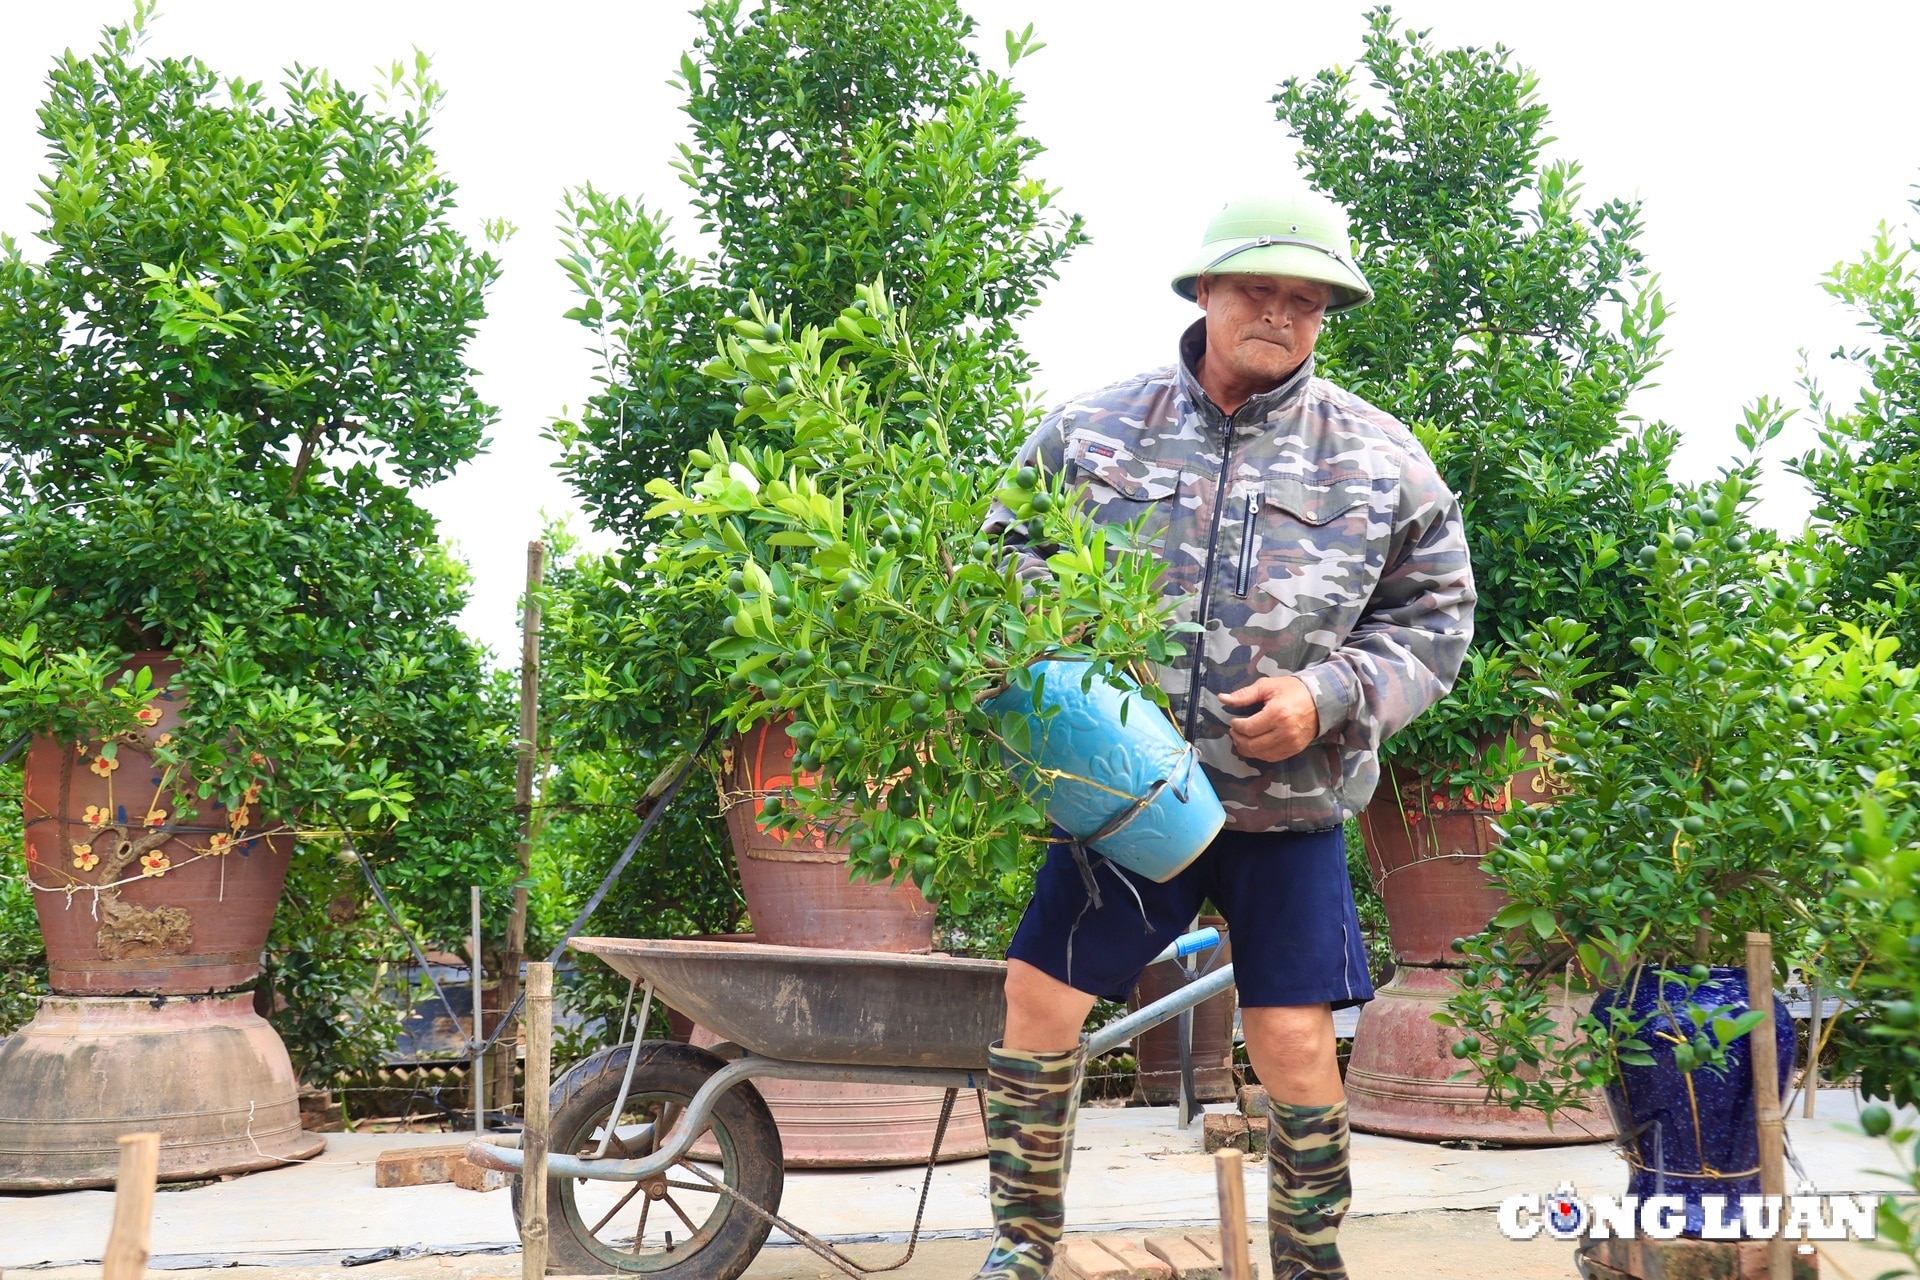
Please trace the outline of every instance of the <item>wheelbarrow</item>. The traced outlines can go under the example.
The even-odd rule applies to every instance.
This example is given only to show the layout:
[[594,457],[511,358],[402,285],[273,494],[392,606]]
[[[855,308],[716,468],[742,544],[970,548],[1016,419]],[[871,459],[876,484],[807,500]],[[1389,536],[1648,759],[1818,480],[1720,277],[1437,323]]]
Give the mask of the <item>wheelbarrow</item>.
[[[904,1266],[913,1254],[939,1149],[959,1091],[985,1087],[989,1044],[1000,1038],[1005,1022],[1004,962],[938,956],[809,949],[714,941],[577,938],[572,947],[599,958],[654,996],[725,1038],[708,1049],[670,1041],[637,1041],[597,1052],[568,1071],[552,1088],[548,1172],[549,1270],[563,1274],[670,1274],[673,1280],[734,1280],[752,1263],[774,1226],[855,1279]],[[864,1266],[779,1215],[785,1169],[780,1136],[769,1108],[751,1081],[760,1078],[937,1087],[947,1090],[905,1256],[888,1266]],[[1088,1039],[1088,1058],[1107,1052],[1224,990],[1234,980],[1231,964],[1211,969],[1171,995],[1107,1025]],[[472,1141],[467,1158],[477,1165],[518,1175],[524,1162],[517,1135]],[[1191,955],[1217,946],[1221,934],[1210,927],[1181,937],[1156,959]],[[515,1177],[513,1197],[517,1221],[522,1183]]]

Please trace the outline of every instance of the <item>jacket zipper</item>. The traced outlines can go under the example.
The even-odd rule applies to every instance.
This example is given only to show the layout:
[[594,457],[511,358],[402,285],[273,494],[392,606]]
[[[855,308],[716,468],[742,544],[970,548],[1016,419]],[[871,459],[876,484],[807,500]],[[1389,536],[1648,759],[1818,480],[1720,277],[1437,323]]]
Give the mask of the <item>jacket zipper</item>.
[[1204,658],[1204,629],[1210,617],[1210,603],[1218,539],[1230,473],[1233,439],[1233,415],[1223,415],[1225,420],[1223,456],[1203,575],[1201,597],[1197,618],[1201,631],[1197,634],[1199,642],[1194,654],[1184,735],[1189,742],[1193,742],[1201,689],[1202,665]]
[[1235,591],[1237,597],[1244,599],[1248,595],[1254,550],[1257,509],[1257,495],[1250,491],[1246,498],[1242,535],[1242,545]]

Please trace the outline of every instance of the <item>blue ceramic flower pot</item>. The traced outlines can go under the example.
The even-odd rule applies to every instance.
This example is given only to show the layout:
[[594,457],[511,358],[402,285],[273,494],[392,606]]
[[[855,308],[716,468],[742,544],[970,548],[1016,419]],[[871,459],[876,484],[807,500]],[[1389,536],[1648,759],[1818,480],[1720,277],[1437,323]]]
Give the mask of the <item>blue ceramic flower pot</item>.
[[[1650,1046],[1651,1066],[1623,1066],[1622,1079],[1605,1090],[1630,1168],[1629,1195],[1681,1195],[1686,1201],[1686,1235],[1700,1235],[1706,1218],[1699,1198],[1709,1194],[1731,1197],[1760,1193],[1759,1153],[1749,1041],[1745,1036],[1728,1045],[1726,1071],[1718,1074],[1704,1067],[1683,1074],[1673,1062],[1674,1035],[1692,1040],[1696,1030],[1686,1006],[1723,1007],[1724,1016],[1735,1017],[1749,1010],[1747,981],[1744,969],[1716,966],[1690,999],[1683,982],[1659,982],[1651,969],[1639,969],[1624,986],[1600,992],[1591,1010],[1602,1023],[1609,1023],[1615,1010],[1626,1009],[1635,1017],[1651,1017],[1638,1036]],[[1781,1092],[1784,1099],[1796,1060],[1793,1022],[1783,1002],[1776,1000],[1773,1006]]]

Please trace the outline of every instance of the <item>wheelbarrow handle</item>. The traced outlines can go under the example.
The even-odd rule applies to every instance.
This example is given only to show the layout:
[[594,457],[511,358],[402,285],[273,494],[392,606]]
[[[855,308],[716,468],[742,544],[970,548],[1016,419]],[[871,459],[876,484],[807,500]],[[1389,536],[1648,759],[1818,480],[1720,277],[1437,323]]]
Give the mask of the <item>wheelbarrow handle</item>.
[[1223,939],[1218,927],[1210,926],[1179,936],[1149,963],[1159,963],[1164,961],[1183,958],[1218,946]]
[[1223,964],[1218,968],[1173,991],[1148,1006],[1110,1023],[1089,1037],[1085,1045],[1088,1058],[1096,1057],[1132,1040],[1143,1032],[1177,1017],[1185,1010],[1191,1009],[1233,985],[1234,970],[1232,964]]

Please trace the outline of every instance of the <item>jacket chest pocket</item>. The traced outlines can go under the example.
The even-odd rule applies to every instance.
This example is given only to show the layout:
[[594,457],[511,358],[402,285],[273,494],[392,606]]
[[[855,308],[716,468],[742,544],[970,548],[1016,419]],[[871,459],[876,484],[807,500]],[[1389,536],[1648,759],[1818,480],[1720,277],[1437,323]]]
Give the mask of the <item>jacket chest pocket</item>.
[[1139,549],[1165,555],[1165,544],[1182,478],[1179,470],[1132,454],[1121,441],[1087,431],[1076,431],[1067,437],[1064,453],[1069,488],[1078,488],[1081,505],[1103,524],[1134,527],[1134,545]]
[[1241,537],[1233,591],[1255,610],[1280,608],[1298,619],[1311,618],[1315,632],[1333,632],[1331,648],[1343,640],[1371,595],[1381,573],[1392,518],[1376,504],[1392,501],[1390,486],[1380,493],[1372,476],[1358,475],[1312,483],[1288,477],[1269,477],[1259,484],[1242,486],[1235,494],[1240,510],[1223,513],[1225,519],[1239,518]]

